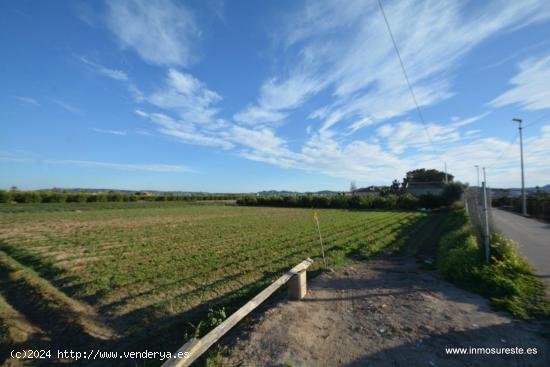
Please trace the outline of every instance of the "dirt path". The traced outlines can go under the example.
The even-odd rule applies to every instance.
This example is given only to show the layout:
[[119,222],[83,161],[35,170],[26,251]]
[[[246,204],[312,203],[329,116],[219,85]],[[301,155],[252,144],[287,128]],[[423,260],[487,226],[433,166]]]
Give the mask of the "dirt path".
[[[492,311],[485,299],[461,290],[438,279],[433,273],[419,269],[413,259],[382,259],[353,265],[337,272],[325,273],[309,282],[310,289],[306,298],[301,302],[283,301],[265,311],[248,331],[237,337],[230,348],[231,352],[224,365],[233,366],[492,366],[550,366],[549,323],[517,321],[506,314]],[[447,356],[444,347],[471,347],[510,347],[537,348],[537,355],[511,356]]]

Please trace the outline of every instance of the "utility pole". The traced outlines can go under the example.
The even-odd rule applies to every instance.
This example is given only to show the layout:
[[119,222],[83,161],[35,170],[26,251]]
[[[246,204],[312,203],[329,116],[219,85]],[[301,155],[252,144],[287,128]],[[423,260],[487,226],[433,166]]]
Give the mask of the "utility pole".
[[447,164],[445,160],[445,184],[448,184],[448,179],[447,168]]
[[480,183],[479,170],[479,166],[477,165],[473,166],[476,168],[477,172],[477,185],[479,191]]
[[521,168],[521,174],[522,196],[522,215],[527,216],[527,209],[526,194],[525,190],[524,167],[523,150],[522,131],[522,119],[516,118],[515,118],[511,121],[517,122],[519,131],[520,143]]
[[485,261],[487,265],[489,263],[490,253],[490,246],[489,233],[490,235],[489,227],[488,210],[487,191],[486,178],[485,167],[483,167],[483,200],[484,222],[484,237],[485,257]]

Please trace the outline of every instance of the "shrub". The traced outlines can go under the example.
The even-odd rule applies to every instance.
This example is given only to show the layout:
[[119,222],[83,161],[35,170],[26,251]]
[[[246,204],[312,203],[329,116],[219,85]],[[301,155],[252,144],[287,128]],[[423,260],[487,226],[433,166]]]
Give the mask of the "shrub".
[[445,201],[445,205],[450,205],[459,200],[460,200],[462,194],[464,190],[463,186],[461,184],[457,183],[450,183],[446,185],[445,186],[442,195]]
[[419,207],[419,199],[410,194],[405,194],[400,196],[399,197],[397,203],[397,207],[404,209],[414,209]]
[[79,193],[75,193],[73,194],[67,194],[66,198],[66,202],[73,203],[80,203],[85,202],[87,201],[87,197],[85,194]]
[[2,190],[0,190],[0,203],[9,203],[11,200],[11,195],[9,192]]
[[64,202],[66,201],[66,197],[64,194],[57,192],[45,192],[40,194],[42,203],[59,203]]
[[106,201],[111,202],[119,202],[123,201],[123,196],[119,193],[111,192],[104,196],[106,196]]
[[484,263],[481,249],[472,233],[472,228],[465,210],[461,209],[451,212],[443,227],[445,234],[439,241],[436,264],[438,270],[444,278],[466,289],[483,295],[489,298],[495,307],[505,309],[518,317],[527,318],[550,315],[550,304],[545,293],[544,285],[532,272],[529,266],[517,253],[515,243],[497,234],[492,235],[491,242],[491,258],[489,264]]
[[20,192],[19,191],[11,193],[13,200],[17,202],[18,203],[35,203],[40,202],[41,198],[40,194],[36,192]]

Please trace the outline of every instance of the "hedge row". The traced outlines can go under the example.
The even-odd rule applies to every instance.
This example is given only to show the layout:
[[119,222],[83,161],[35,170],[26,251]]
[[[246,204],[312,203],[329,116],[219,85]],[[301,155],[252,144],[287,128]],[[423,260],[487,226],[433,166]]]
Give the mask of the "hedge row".
[[[541,219],[545,220],[550,221],[550,195],[546,194],[541,194],[537,195],[529,195],[527,198],[527,213],[531,216]],[[512,207],[514,211],[521,212],[522,201],[521,197],[503,197],[499,198],[494,198],[492,201],[492,205],[496,207],[504,206],[508,206]]]
[[418,198],[408,194],[398,196],[391,194],[386,196],[358,196],[360,195],[346,196],[342,195],[336,196],[314,196],[310,195],[290,196],[246,196],[237,200],[237,205],[250,206],[264,206],[287,207],[316,208],[355,209],[398,209],[409,210],[421,208],[436,208],[448,205],[451,203],[447,197],[428,194],[424,194]]
[[515,243],[497,234],[493,234],[491,238],[491,258],[489,264],[484,264],[484,254],[476,239],[472,234],[472,226],[464,209],[454,211],[450,214],[443,227],[445,235],[441,238],[438,248],[436,265],[443,278],[468,290],[485,296],[490,299],[493,306],[507,310],[516,316],[523,318],[542,317],[550,315],[550,304],[545,293],[544,284],[535,276],[527,263],[518,255]]
[[145,201],[186,201],[209,200],[215,200],[234,199],[237,195],[193,195],[186,196],[182,195],[162,194],[149,195],[143,194],[107,193],[78,193],[56,192],[44,192],[22,191],[9,192],[0,190],[0,203],[8,203],[12,202],[21,203],[55,203],[72,202],[76,203],[91,202],[122,202]]

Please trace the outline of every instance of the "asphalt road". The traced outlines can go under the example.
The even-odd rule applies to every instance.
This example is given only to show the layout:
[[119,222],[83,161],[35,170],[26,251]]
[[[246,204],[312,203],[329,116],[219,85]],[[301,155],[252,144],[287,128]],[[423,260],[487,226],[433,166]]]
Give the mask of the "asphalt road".
[[539,276],[541,276],[550,288],[550,224],[527,218],[515,213],[493,208],[492,208],[494,224],[497,229],[507,237],[519,243],[519,251],[529,262]]

